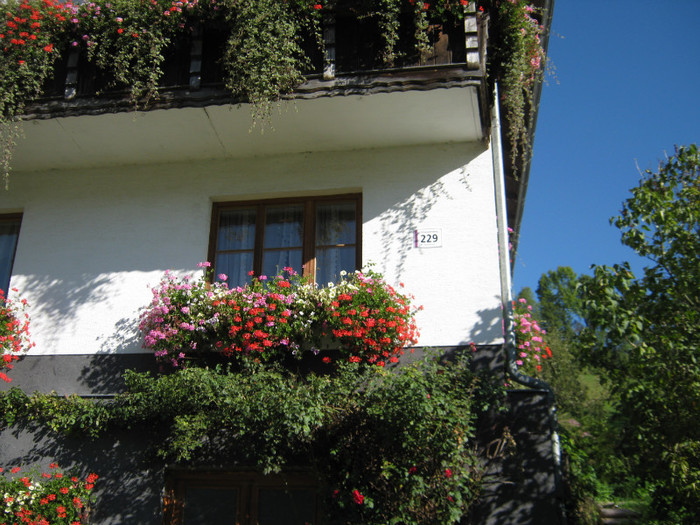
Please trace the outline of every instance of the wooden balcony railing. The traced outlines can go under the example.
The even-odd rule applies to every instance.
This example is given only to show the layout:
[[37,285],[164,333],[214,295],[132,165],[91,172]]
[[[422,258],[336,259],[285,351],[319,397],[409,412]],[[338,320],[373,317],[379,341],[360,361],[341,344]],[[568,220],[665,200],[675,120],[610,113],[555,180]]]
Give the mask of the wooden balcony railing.
[[[328,80],[343,76],[380,74],[387,71],[453,65],[476,71],[484,69],[484,35],[478,26],[476,15],[469,14],[463,19],[455,19],[429,26],[429,47],[421,53],[416,47],[409,13],[405,14],[406,20],[402,21],[394,59],[388,64],[382,55],[384,44],[377,20],[370,18],[360,19],[347,14],[338,13],[323,17],[324,46],[320,46],[312,35],[304,39],[304,48],[309,60],[309,66],[305,73],[306,77]],[[179,90],[194,92],[201,90],[223,90],[224,73],[220,62],[228,36],[224,28],[211,24],[198,27],[188,36],[175,43],[169,50],[162,68],[163,74],[158,87],[163,92]],[[128,87],[115,85],[109,72],[102,70],[87,60],[86,53],[71,48],[57,60],[53,77],[46,82],[40,104],[44,102],[119,95]]]

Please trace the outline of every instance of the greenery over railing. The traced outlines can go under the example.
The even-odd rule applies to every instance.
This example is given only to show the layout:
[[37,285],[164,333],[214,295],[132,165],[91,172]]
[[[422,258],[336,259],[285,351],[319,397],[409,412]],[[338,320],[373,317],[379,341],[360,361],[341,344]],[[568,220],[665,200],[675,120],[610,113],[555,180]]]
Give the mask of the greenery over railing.
[[295,374],[276,363],[248,363],[242,370],[190,368],[157,377],[129,371],[126,375],[126,391],[111,402],[40,394],[28,395],[16,388],[0,395],[0,416],[7,425],[39,425],[79,437],[105,435],[119,429],[137,429],[165,460],[183,465],[201,466],[210,461],[251,466],[267,473],[300,466],[311,467],[318,477],[320,494],[329,523],[404,524],[457,523],[475,499],[484,473],[474,443],[475,416],[500,402],[499,389],[473,375],[467,356],[449,364],[431,358],[394,370],[357,363],[337,363],[332,374]]

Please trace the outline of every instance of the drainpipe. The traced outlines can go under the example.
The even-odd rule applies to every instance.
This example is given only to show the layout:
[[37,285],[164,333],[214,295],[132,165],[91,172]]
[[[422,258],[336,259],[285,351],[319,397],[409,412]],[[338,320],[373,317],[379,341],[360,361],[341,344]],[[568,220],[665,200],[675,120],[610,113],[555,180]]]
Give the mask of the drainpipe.
[[[554,393],[550,385],[544,381],[524,374],[518,370],[513,305],[509,240],[507,223],[505,189],[501,134],[498,83],[494,84],[494,98],[491,122],[491,143],[497,218],[501,297],[503,317],[504,345],[506,361],[506,374],[508,378],[520,384],[536,390],[540,390],[546,392],[549,405],[550,432],[552,437],[552,450],[554,461],[555,493],[561,495],[561,451],[559,437],[557,431],[557,423]],[[563,504],[563,499],[559,496],[561,524],[566,522]]]
[[551,387],[545,382],[539,379],[522,374],[518,369],[516,364],[517,352],[515,336],[513,306],[512,287],[509,254],[509,238],[507,222],[507,216],[501,134],[498,89],[497,82],[494,87],[494,99],[491,123],[491,138],[496,205],[499,255],[501,296],[504,327],[504,345],[506,353],[506,372],[508,377],[518,383],[531,388],[552,392]]

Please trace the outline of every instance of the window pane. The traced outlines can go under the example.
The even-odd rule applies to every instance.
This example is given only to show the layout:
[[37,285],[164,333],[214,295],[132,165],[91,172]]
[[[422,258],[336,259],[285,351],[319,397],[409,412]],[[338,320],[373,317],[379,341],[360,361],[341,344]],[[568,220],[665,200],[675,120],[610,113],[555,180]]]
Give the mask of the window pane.
[[325,246],[339,244],[354,244],[356,241],[356,208],[355,202],[341,202],[339,203],[326,203],[317,205],[316,212],[316,246]]
[[281,272],[284,267],[290,267],[300,274],[302,273],[302,249],[292,249],[290,250],[273,250],[265,251],[263,257],[262,274],[268,276],[274,276]]
[[9,285],[16,245],[18,237],[20,225],[20,220],[18,219],[15,221],[0,222],[0,288],[7,293]]
[[301,248],[303,240],[303,205],[287,205],[285,206],[271,206],[267,208],[264,236],[264,248],[275,248],[290,247]]
[[286,491],[282,489],[260,489],[259,494],[258,525],[300,525],[313,524],[315,519],[315,491],[311,489],[294,489]]
[[191,487],[186,489],[183,519],[183,525],[210,525],[214,523],[224,525],[235,525],[238,501],[238,490],[231,488],[207,488]]
[[316,254],[316,282],[320,285],[324,285],[331,282],[336,282],[340,280],[340,270],[351,272],[355,271],[356,252],[354,246],[344,247],[318,248]]
[[244,285],[250,282],[251,278],[249,272],[253,270],[253,251],[247,252],[221,253],[216,256],[215,265],[215,278],[218,279],[218,275],[222,273],[228,276],[228,283],[230,288]]
[[220,220],[217,244],[217,251],[234,250],[253,250],[255,241],[255,232],[256,208],[246,208],[242,209],[222,210],[220,214]]

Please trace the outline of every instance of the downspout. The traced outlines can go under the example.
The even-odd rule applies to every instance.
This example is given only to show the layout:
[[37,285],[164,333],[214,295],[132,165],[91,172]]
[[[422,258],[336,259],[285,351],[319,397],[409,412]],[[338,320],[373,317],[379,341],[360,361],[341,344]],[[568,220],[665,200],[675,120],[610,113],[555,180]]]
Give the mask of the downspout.
[[[554,467],[555,489],[557,493],[561,493],[561,450],[557,427],[556,407],[553,390],[549,384],[542,380],[524,374],[518,370],[517,362],[517,347],[515,335],[510,256],[506,208],[504,169],[503,165],[498,83],[495,81],[493,107],[491,119],[491,143],[497,220],[500,275],[501,298],[503,317],[504,345],[506,362],[505,366],[507,377],[520,384],[536,390],[540,390],[546,392],[549,408],[549,415]],[[560,514],[562,525],[566,522],[564,508],[560,497]]]
[[491,121],[491,145],[493,160],[494,185],[495,189],[499,255],[501,296],[503,317],[504,343],[506,354],[506,373],[509,378],[522,385],[552,393],[551,387],[545,382],[539,379],[522,374],[518,369],[516,364],[517,354],[514,323],[513,305],[508,227],[507,221],[504,172],[502,152],[498,83],[494,84],[494,100]]

